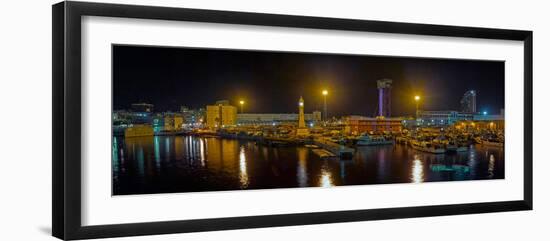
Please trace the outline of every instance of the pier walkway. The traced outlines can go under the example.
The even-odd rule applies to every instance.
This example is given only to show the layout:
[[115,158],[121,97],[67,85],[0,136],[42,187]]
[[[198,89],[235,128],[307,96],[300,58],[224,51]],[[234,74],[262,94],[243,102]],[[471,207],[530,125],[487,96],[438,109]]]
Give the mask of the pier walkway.
[[350,159],[353,157],[354,149],[352,148],[347,147],[323,138],[315,138],[314,140],[314,144],[326,150],[343,159]]

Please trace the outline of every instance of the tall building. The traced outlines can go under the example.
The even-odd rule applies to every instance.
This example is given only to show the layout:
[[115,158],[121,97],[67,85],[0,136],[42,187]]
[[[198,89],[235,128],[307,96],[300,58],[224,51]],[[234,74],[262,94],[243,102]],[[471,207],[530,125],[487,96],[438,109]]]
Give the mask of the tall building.
[[305,124],[304,107],[304,101],[302,97],[301,96],[298,104],[299,110],[298,128],[296,130],[296,135],[299,136],[305,136],[309,134],[309,130],[307,128]]
[[477,109],[476,108],[476,91],[474,90],[470,90],[465,93],[460,102],[461,107],[461,111],[465,113],[476,113]]
[[392,82],[394,82],[390,79],[382,79],[377,81],[378,95],[378,116],[385,117],[390,117],[391,115],[391,92]]
[[237,117],[237,108],[229,104],[229,101],[224,100],[222,101],[217,101],[215,105],[206,105],[206,126],[210,128],[223,128],[223,127],[236,125]]

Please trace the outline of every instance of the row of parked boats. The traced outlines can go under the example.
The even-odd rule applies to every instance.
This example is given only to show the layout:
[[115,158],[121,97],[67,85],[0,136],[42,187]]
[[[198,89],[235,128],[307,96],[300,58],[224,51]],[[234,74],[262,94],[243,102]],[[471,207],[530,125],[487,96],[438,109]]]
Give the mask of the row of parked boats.
[[[321,138],[336,144],[349,147],[387,145],[400,144],[409,146],[413,149],[424,152],[436,154],[440,154],[452,152],[467,152],[473,144],[479,144],[490,147],[504,148],[504,133],[492,131],[474,132],[465,132],[462,130],[446,129],[418,129],[410,131],[405,131],[399,134],[393,133],[365,133],[355,136],[346,136],[339,134],[331,136],[310,137],[309,139],[300,139],[300,144],[309,143],[316,139]],[[297,142],[298,139],[286,137],[280,133],[277,135],[265,136],[263,132],[242,132],[196,133],[199,135],[213,135],[225,138],[233,138],[259,141],[263,141],[274,145],[280,143],[285,144]]]
[[485,146],[503,148],[504,146],[504,136],[496,133],[482,133],[470,134],[446,132],[435,133],[421,132],[417,132],[413,133],[406,133],[397,136],[380,134],[376,135],[365,133],[355,138],[337,139],[332,141],[347,145],[358,146],[392,145],[396,143],[406,145],[416,150],[436,154],[440,154],[452,152],[465,152],[469,150],[471,145],[477,144],[481,144]]

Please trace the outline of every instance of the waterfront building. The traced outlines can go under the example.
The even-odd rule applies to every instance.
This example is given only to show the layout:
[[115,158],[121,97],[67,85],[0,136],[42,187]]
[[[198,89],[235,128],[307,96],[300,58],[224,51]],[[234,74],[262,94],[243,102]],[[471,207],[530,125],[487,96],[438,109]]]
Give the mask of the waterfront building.
[[403,117],[402,120],[402,124],[403,128],[407,129],[416,127],[418,119],[411,117]]
[[457,126],[457,122],[461,127],[464,123],[469,124],[474,123],[478,123],[483,126],[485,122],[488,126],[492,121],[495,128],[503,128],[504,124],[504,110],[501,110],[501,113],[497,115],[490,115],[486,113],[469,113],[454,111],[419,111],[418,118],[414,121],[404,120],[403,125],[408,128],[414,126],[431,127],[429,126],[438,127],[444,127],[453,125]]
[[382,79],[377,81],[378,95],[378,116],[383,117],[390,117],[391,115],[391,94],[392,82],[394,82],[390,79]]
[[165,131],[169,132],[180,131],[182,130],[184,121],[184,117],[181,114],[177,113],[163,113],[153,118],[153,128],[155,132],[160,132]]
[[140,124],[151,124],[152,120],[152,113],[148,112],[137,112],[122,110],[116,110],[118,111],[113,111],[113,116],[112,114],[113,121],[113,125],[119,125]]
[[472,120],[468,121],[460,121],[455,123],[455,127],[460,128],[470,128],[479,129],[500,130],[504,130],[505,126],[504,109],[501,109],[500,113],[492,115],[485,113],[478,114],[474,114]]
[[309,135],[309,129],[307,128],[305,123],[304,108],[305,103],[302,97],[300,97],[298,104],[299,109],[298,126],[296,130],[296,135],[299,136],[305,136]]
[[237,108],[229,104],[229,101],[224,100],[222,101],[217,101],[215,105],[206,105],[206,126],[210,128],[222,128],[228,126],[232,126],[236,125],[237,119]]
[[185,106],[181,106],[180,109],[180,113],[182,114],[184,121],[184,123],[188,125],[195,126],[195,124],[201,124],[205,118],[205,114],[206,112],[204,108],[195,109],[191,109]]
[[476,121],[489,121],[504,120],[504,109],[501,109],[499,114],[488,114],[487,112],[474,114],[473,116],[473,120]]
[[311,115],[312,115],[310,119],[307,118],[308,114],[305,114],[306,121],[310,120],[316,122],[320,122],[322,119],[322,115],[321,111],[313,111]]
[[395,118],[375,117],[377,118],[361,116],[354,115],[344,117],[345,128],[344,129],[346,133],[354,135],[358,135],[365,132],[400,132],[403,127],[402,123],[403,119],[401,118]]
[[131,104],[131,108],[132,112],[145,112],[149,113],[153,112],[154,106],[154,105],[146,103],[133,103],[135,104]]
[[505,126],[505,121],[503,120],[474,120],[472,121],[460,121],[455,123],[454,127],[458,129],[466,129],[485,130],[504,130]]
[[461,111],[465,113],[476,113],[477,109],[476,108],[476,91],[474,90],[470,90],[465,93],[460,102],[461,107]]
[[[299,113],[245,113],[241,114],[237,114],[237,123],[240,125],[273,125],[290,124],[294,124],[298,121],[299,117]],[[321,121],[321,112],[315,113],[305,113],[304,117],[306,124],[312,124]]]
[[467,113],[455,111],[418,111],[417,126],[445,126],[452,125],[458,121],[468,121],[473,120],[474,114],[472,113]]

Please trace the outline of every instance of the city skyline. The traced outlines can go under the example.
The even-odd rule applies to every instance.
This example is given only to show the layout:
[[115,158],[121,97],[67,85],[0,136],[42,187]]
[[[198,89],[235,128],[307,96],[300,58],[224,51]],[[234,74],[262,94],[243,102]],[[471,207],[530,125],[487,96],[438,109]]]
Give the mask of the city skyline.
[[239,100],[246,100],[246,112],[255,113],[297,113],[296,100],[299,96],[304,96],[306,113],[323,109],[323,98],[321,91],[328,90],[328,111],[331,116],[337,116],[354,114],[358,115],[375,116],[378,102],[376,81],[385,78],[393,79],[392,98],[392,116],[409,116],[414,114],[415,108],[414,95],[422,95],[421,109],[432,110],[460,110],[460,100],[465,91],[473,90],[477,92],[478,111],[486,111],[492,114],[498,114],[504,107],[504,63],[492,61],[454,60],[351,55],[308,53],[254,51],[184,48],[129,46],[113,46],[113,105],[114,109],[129,109],[131,103],[144,102],[155,104],[155,111],[178,111],[181,105],[195,109],[202,108],[219,100],[227,99],[237,107]]

